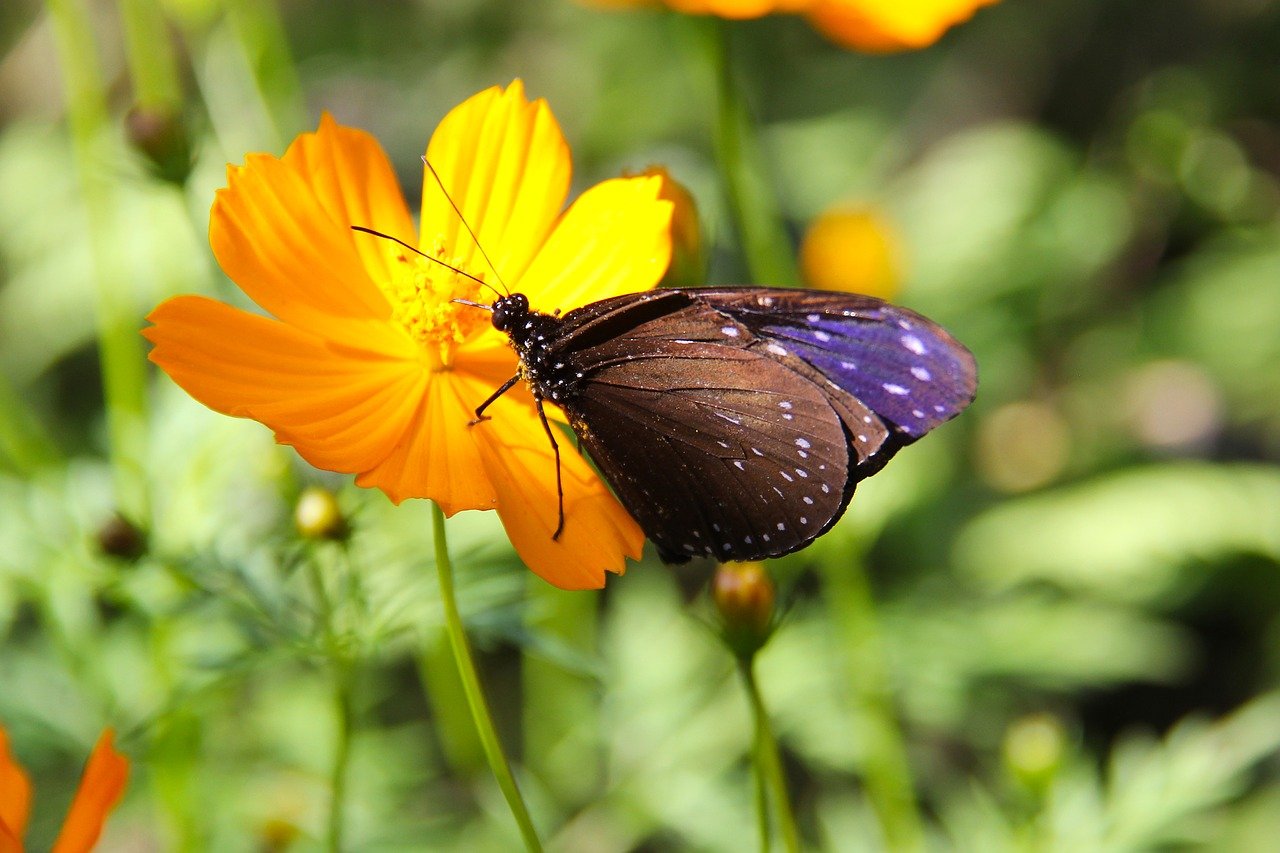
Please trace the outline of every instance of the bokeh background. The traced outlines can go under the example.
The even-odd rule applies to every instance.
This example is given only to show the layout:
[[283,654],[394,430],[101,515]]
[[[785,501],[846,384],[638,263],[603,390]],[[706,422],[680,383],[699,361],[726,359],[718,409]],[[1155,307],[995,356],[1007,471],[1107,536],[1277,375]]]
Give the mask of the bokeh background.
[[[873,800],[886,755],[906,758],[925,836],[936,849],[1270,849],[1280,833],[1280,4],[1257,0],[1002,0],[923,51],[874,57],[835,47],[799,18],[773,17],[728,25],[729,63],[755,124],[764,173],[796,245],[824,210],[853,210],[874,227],[877,287],[943,323],[976,352],[982,377],[977,403],[861,486],[845,520],[810,549],[771,565],[787,615],[758,662],[804,836],[815,849],[874,850],[890,846]],[[513,849],[520,841],[480,754],[443,639],[426,505],[390,502],[303,464],[260,425],[211,414],[152,371],[132,413],[105,409],[100,338],[111,324],[140,328],[146,312],[167,295],[196,292],[242,301],[214,264],[205,238],[209,205],[226,167],[253,150],[278,153],[326,110],[383,141],[412,200],[421,190],[420,154],[438,119],[473,92],[518,77],[552,104],[575,154],[575,187],[661,163],[697,198],[708,282],[747,281],[713,146],[717,88],[705,21],[657,11],[607,11],[566,0],[388,0],[366,4],[233,0],[5,0],[0,5],[0,719],[37,784],[32,850],[52,839],[92,739],[110,723],[134,766],[102,850],[310,850],[323,838],[338,713],[311,580],[318,572],[340,591],[334,621],[358,683],[347,811],[350,850]],[[490,514],[466,513],[449,523],[461,597],[496,716],[543,835],[559,850],[748,850],[754,843],[748,709],[730,657],[707,626],[706,567],[666,568],[650,557],[599,593],[560,593],[522,569]],[[346,548],[303,540],[292,522],[296,496],[310,484],[333,490],[353,530]],[[108,437],[112,421],[134,425],[123,450]],[[866,273],[851,249],[849,277]]]

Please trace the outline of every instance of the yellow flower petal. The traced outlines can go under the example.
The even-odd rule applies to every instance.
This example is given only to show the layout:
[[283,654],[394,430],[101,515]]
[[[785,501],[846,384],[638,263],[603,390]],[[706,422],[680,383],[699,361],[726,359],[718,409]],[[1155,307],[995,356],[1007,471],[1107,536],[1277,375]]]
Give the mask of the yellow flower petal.
[[813,25],[834,40],[844,45],[870,52],[891,52],[925,47],[937,41],[947,29],[970,18],[978,8],[992,4],[998,0],[815,0],[806,13]]
[[[300,135],[282,158],[285,163],[295,166],[311,186],[323,210],[340,226],[362,225],[412,244],[416,236],[413,222],[390,162],[378,142],[365,131],[340,125],[326,112],[316,133]],[[393,258],[403,250],[389,241],[365,235],[349,235],[370,275],[384,279],[391,277]]]
[[[336,125],[330,125],[310,140],[305,135],[285,161],[261,154],[247,156],[245,166],[228,168],[228,187],[218,192],[211,212],[210,241],[220,266],[257,304],[281,320],[335,340],[360,341],[349,320],[380,320],[389,316],[389,306],[367,270],[361,252],[391,253],[391,242],[350,230],[355,223],[390,232],[404,231],[403,216],[391,213],[388,220],[353,222],[345,217],[352,213],[388,216],[385,191],[346,187],[338,175],[317,189],[302,168],[325,156],[354,171],[361,169],[373,180],[389,170],[380,151],[361,150],[336,139]],[[385,261],[374,260],[374,270],[380,270]]]
[[583,193],[567,211],[523,278],[511,287],[527,294],[533,308],[547,312],[578,307],[589,302],[652,288],[662,279],[671,258],[670,222],[673,204],[659,198],[663,184],[659,176],[607,180]]
[[559,539],[552,539],[558,520],[555,457],[534,409],[505,397],[488,409],[493,419],[476,426],[474,433],[483,450],[484,467],[498,494],[497,510],[511,541],[527,567],[552,584],[565,589],[590,589],[604,586],[606,572],[622,573],[625,569],[625,555],[638,560],[644,543],[643,533],[575,448],[571,437],[558,430],[564,494],[565,525]]
[[[449,112],[430,139],[426,156],[504,282],[518,280],[553,226],[567,195],[571,170],[569,151],[560,129],[545,101],[528,102],[521,83],[518,79],[505,89],[495,87],[477,94]],[[463,267],[493,282],[494,275],[434,178],[424,171],[421,229],[422,246],[433,246],[440,242],[449,247]]]
[[25,832],[29,816],[31,799],[31,784],[28,776],[16,762],[10,750],[7,732],[0,726],[0,853],[21,853],[22,847],[21,840]]
[[112,743],[114,733],[108,728],[100,737],[88,761],[62,830],[52,847],[52,853],[87,853],[92,850],[100,835],[107,816],[122,796],[127,779],[129,766],[127,759],[115,750]]

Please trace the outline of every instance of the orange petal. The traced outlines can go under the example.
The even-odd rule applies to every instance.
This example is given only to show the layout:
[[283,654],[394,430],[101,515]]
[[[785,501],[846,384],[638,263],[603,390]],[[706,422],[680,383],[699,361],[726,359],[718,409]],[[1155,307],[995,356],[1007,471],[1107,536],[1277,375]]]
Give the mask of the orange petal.
[[406,342],[400,352],[396,329],[387,324],[369,324],[362,334],[370,346],[384,344],[381,352],[353,350],[333,345],[314,335],[269,318],[254,315],[199,296],[172,298],[156,308],[148,318],[154,325],[142,333],[155,344],[149,357],[202,404],[228,415],[254,418],[272,428],[281,442],[293,445],[312,465],[355,474],[376,467],[392,454],[412,423],[414,413],[425,391],[429,374],[416,360],[416,351]]
[[[248,156],[245,166],[228,168],[228,187],[218,191],[210,216],[210,242],[220,266],[257,304],[280,319],[333,339],[359,344],[349,319],[380,320],[390,316],[388,304],[371,277],[361,253],[392,252],[390,242],[350,230],[353,224],[404,233],[403,216],[389,214],[394,221],[366,220],[364,215],[386,214],[388,189],[351,188],[345,183],[359,173],[373,179],[390,170],[380,152],[345,144],[334,126],[315,138],[303,137],[283,160],[261,154]],[[348,171],[320,179],[303,169],[314,166],[327,155]],[[384,267],[374,259],[375,272]]]
[[936,42],[948,28],[971,17],[978,8],[992,4],[998,0],[897,0],[888,3],[882,0],[817,0],[805,11],[813,25],[834,40],[846,46],[870,52],[889,52],[922,48]]
[[527,294],[534,308],[549,312],[555,308],[567,309],[617,295],[653,288],[664,275],[671,258],[670,222],[673,204],[658,197],[663,188],[660,176],[606,180],[581,195],[567,211],[525,275],[511,287]]
[[31,787],[29,778],[25,772],[16,762],[10,751],[7,733],[0,726],[0,853],[22,853],[21,839],[25,832],[30,811]]
[[100,737],[88,761],[78,790],[74,798],[63,827],[52,849],[53,853],[86,853],[92,849],[101,834],[106,818],[122,796],[129,771],[128,759],[113,749],[113,731],[107,728]]
[[466,269],[494,278],[489,266],[475,248],[477,239],[493,262],[501,279],[509,284],[519,279],[550,231],[567,195],[571,170],[569,149],[548,104],[540,99],[532,103],[527,100],[519,79],[504,90],[496,86],[477,94],[449,112],[431,138],[426,154],[448,193],[475,234],[472,239],[430,172],[424,172],[421,230],[422,244],[430,247],[440,240]]
[[498,494],[497,510],[514,548],[530,569],[553,585],[566,589],[602,588],[606,572],[623,573],[627,556],[638,560],[644,543],[643,533],[576,449],[570,435],[555,427],[560,447],[564,495],[565,527],[558,540],[551,539],[557,523],[556,469],[554,455],[534,409],[518,397],[501,399],[488,409],[493,419],[477,426],[473,432],[482,449],[485,469]]
[[665,0],[669,6],[678,11],[695,14],[710,14],[733,19],[757,18],[771,13],[793,11],[807,4],[810,0]]
[[[365,131],[340,125],[326,112],[316,133],[299,135],[282,159],[295,167],[309,182],[325,212],[334,222],[369,227],[414,245],[415,235],[412,219],[390,162],[376,139]],[[350,235],[366,268],[376,281],[390,279],[395,256],[404,251],[390,241],[357,234]]]
[[[381,488],[395,503],[412,497],[431,498],[439,504],[447,516],[468,509],[493,509],[497,503],[497,495],[484,466],[470,423],[475,409],[502,383],[468,374],[456,364],[454,370],[433,374],[424,394],[419,399],[410,423],[401,440],[384,460],[357,478],[358,486]],[[509,355],[508,377],[515,371],[514,355]]]

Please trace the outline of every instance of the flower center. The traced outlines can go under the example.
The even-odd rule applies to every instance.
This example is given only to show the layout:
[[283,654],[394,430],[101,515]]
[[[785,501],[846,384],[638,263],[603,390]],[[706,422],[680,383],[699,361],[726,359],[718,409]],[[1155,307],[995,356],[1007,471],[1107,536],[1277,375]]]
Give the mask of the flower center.
[[[488,314],[473,307],[453,303],[454,298],[484,302],[480,284],[422,256],[403,251],[396,255],[390,280],[379,283],[392,308],[392,317],[420,346],[429,366],[434,370],[446,370],[451,368],[456,347],[488,325]],[[438,242],[424,253],[454,267],[464,269],[462,259],[446,256],[443,242]],[[475,274],[477,278],[484,278],[483,272]]]

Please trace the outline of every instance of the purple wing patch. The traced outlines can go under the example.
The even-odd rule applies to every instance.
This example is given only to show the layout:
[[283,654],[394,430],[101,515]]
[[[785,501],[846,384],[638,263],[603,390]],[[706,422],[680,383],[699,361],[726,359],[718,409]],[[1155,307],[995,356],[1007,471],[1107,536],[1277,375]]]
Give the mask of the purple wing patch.
[[842,390],[852,395],[907,436],[917,438],[960,413],[973,400],[976,390],[976,365],[971,353],[940,326],[912,311],[868,297],[804,291],[737,289],[713,292],[704,298],[745,325],[757,336],[767,340],[777,355],[792,354],[805,360]]

